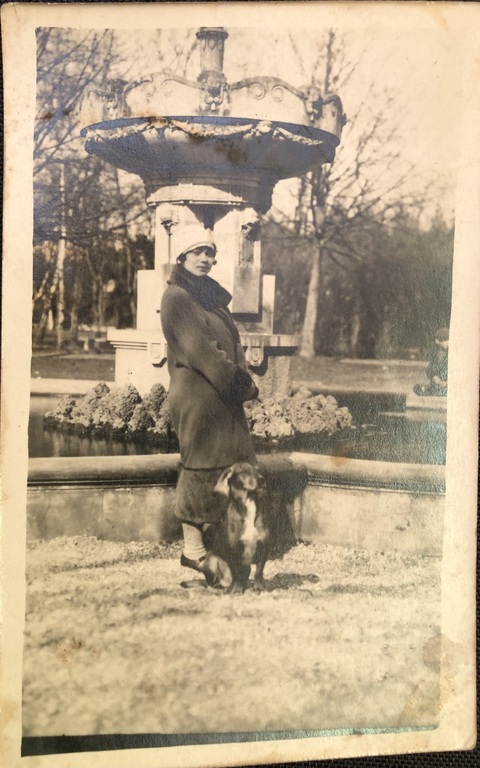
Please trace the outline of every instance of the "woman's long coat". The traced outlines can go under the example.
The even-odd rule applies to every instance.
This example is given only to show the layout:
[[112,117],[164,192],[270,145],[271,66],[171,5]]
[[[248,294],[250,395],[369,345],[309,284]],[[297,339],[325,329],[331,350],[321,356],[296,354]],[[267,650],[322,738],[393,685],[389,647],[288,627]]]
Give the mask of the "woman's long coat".
[[170,282],[162,297],[161,310],[162,328],[168,344],[168,366],[171,379],[169,397],[172,422],[179,440],[182,467],[188,470],[220,469],[239,461],[256,461],[243,408],[243,402],[254,395],[253,381],[246,369],[245,358],[237,330],[226,305],[232,297],[217,282],[206,276],[196,277],[179,265],[174,268]]

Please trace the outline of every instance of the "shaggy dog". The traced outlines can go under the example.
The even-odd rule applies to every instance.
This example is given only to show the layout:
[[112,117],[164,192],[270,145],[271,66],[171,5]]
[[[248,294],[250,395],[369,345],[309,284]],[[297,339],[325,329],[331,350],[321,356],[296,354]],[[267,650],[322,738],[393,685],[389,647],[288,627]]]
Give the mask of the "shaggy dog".
[[225,518],[215,526],[212,544],[206,558],[205,569],[207,581],[227,588],[229,593],[242,593],[246,589],[252,563],[256,564],[254,591],[260,591],[265,589],[263,573],[268,554],[269,534],[266,511],[267,493],[265,489],[265,482],[257,467],[245,462],[233,464],[222,473],[215,487],[215,491],[228,497],[229,503]]

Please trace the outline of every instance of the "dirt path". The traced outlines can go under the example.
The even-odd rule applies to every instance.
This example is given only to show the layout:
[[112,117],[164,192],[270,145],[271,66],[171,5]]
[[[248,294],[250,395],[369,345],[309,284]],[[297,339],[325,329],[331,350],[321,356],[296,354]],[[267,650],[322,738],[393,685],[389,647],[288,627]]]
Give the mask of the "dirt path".
[[440,561],[388,552],[376,554],[333,547],[298,544],[281,559],[267,563],[266,575],[271,591],[258,595],[249,590],[242,596],[231,596],[201,587],[186,590],[180,586],[179,546],[144,543],[121,544],[82,537],[32,543],[28,549],[26,625],[24,659],[24,736],[125,733],[171,733],[425,726],[435,725],[439,663]]

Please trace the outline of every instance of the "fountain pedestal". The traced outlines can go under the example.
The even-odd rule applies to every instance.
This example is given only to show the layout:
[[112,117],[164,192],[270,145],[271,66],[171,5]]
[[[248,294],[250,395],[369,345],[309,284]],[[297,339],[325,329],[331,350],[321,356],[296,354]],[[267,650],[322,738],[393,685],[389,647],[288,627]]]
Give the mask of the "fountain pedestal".
[[213,231],[218,256],[211,275],[234,296],[230,307],[240,331],[248,364],[263,397],[281,396],[290,392],[290,360],[298,345],[298,337],[273,333],[275,276],[261,274],[260,216],[270,208],[273,189],[278,180],[300,175],[317,165],[333,161],[344,120],[340,99],[332,94],[323,95],[315,85],[300,90],[279,79],[270,77],[249,78],[229,85],[223,73],[224,44],[228,34],[223,28],[201,28],[197,34],[201,58],[200,73],[195,82],[167,73],[149,76],[130,85],[124,81],[113,81],[105,91],[87,90],[81,111],[87,150],[123,169],[140,175],[145,183],[148,205],[155,210],[155,269],[139,272],[136,329],[111,331],[108,338],[116,349],[116,383],[133,383],[142,394],[158,381],[168,387],[165,342],[161,333],[159,302],[175,260],[177,238],[184,242],[188,227],[201,225]]
[[[258,214],[251,206],[234,206],[206,202],[205,186],[201,191],[203,200],[186,203],[149,202],[156,207],[155,269],[138,271],[136,329],[111,330],[108,337],[116,350],[115,380],[117,384],[133,383],[142,394],[158,381],[168,388],[168,372],[166,366],[167,347],[161,331],[159,310],[160,300],[174,263],[172,255],[177,252],[176,239],[185,239],[185,230],[204,222],[204,213],[198,210],[208,205],[208,219],[213,220],[218,263],[212,269],[211,276],[229,290],[233,297],[230,307],[239,329],[248,365],[263,398],[287,395],[290,390],[290,362],[298,344],[297,336],[273,333],[275,286],[274,275],[261,275],[261,257]],[[216,190],[211,191],[218,197]]]

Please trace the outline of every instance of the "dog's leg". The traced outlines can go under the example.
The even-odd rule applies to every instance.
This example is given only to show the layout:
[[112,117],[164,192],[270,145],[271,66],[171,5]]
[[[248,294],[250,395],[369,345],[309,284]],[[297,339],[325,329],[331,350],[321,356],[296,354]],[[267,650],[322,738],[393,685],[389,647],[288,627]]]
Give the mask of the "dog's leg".
[[253,591],[259,592],[265,590],[267,587],[263,574],[264,569],[268,556],[268,549],[265,543],[259,542],[257,549],[257,560]]
[[232,573],[227,563],[219,556],[210,552],[206,555],[204,568],[205,578],[208,586],[231,588],[233,581]]
[[228,590],[229,593],[234,594],[243,594],[247,586],[248,580],[250,573],[250,566],[245,566],[237,561],[233,561],[230,563],[232,575],[232,583]]

